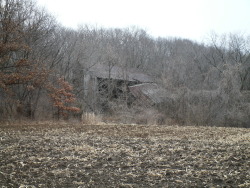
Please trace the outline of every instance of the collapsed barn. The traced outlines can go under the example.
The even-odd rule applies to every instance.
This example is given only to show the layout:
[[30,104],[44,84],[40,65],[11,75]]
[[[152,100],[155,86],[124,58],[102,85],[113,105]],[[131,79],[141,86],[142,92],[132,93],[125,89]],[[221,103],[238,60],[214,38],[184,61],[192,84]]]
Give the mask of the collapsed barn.
[[152,77],[142,72],[135,69],[121,67],[116,65],[106,65],[98,63],[94,65],[89,68],[84,70],[84,98],[86,111],[98,112],[96,111],[108,112],[110,103],[114,102],[114,101],[125,104],[129,107],[133,104],[137,103],[148,106],[152,106],[163,101],[163,89],[158,86],[154,81]]

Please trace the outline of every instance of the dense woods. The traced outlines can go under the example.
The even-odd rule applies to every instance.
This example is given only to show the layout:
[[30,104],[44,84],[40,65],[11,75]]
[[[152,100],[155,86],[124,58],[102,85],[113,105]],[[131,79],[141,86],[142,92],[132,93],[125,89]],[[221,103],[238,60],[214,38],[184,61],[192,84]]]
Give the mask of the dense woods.
[[88,102],[84,95],[84,89],[83,81],[84,71],[98,63],[127,68],[135,68],[151,76],[158,85],[165,89],[164,100],[161,104],[146,110],[141,104],[128,105],[121,99],[112,100],[107,96],[103,96],[109,105],[106,110],[96,109],[92,111],[98,115],[113,117],[119,116],[121,121],[127,121],[132,114],[147,114],[145,118],[152,116],[162,119],[161,123],[174,122],[180,124],[224,126],[233,126],[250,127],[250,36],[239,34],[227,34],[220,36],[214,33],[209,36],[204,43],[199,43],[185,39],[175,38],[154,38],[142,29],[134,27],[122,29],[114,29],[98,28],[86,25],[74,30],[60,26],[51,15],[41,8],[37,7],[33,1],[25,0],[0,0],[0,9],[0,121],[21,119],[78,118],[87,110]]

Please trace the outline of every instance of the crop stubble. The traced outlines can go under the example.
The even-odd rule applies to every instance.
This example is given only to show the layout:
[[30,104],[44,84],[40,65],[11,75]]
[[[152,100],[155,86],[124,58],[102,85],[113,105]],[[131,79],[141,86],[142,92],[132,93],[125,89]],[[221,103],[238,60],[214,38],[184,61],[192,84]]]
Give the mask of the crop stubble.
[[44,123],[0,125],[0,187],[250,187],[250,129],[238,128],[175,126],[154,126],[132,125],[85,125],[69,123]]

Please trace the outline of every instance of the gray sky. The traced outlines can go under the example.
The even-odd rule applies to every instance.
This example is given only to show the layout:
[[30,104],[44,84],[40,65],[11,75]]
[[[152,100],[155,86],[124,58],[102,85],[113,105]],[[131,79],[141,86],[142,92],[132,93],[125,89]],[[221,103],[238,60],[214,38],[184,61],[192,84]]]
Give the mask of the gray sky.
[[153,36],[158,37],[180,37],[194,40],[201,41],[212,32],[220,34],[229,33],[240,33],[246,35],[250,35],[250,0],[37,0],[38,4],[45,7],[51,13],[56,16],[58,21],[67,27],[77,28],[80,25],[88,24],[107,28],[111,27],[116,28],[122,28],[134,26],[144,29]]

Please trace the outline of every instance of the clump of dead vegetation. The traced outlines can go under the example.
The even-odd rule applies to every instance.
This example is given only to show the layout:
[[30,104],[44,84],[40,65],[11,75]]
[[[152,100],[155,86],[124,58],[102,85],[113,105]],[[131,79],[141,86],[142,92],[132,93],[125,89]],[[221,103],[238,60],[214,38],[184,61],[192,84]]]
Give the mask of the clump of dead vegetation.
[[42,122],[34,124],[30,123],[10,125],[0,125],[0,187],[250,187],[250,174],[249,170],[250,160],[250,130],[241,128],[203,127],[162,126],[126,125],[90,125],[63,123],[49,123]]

